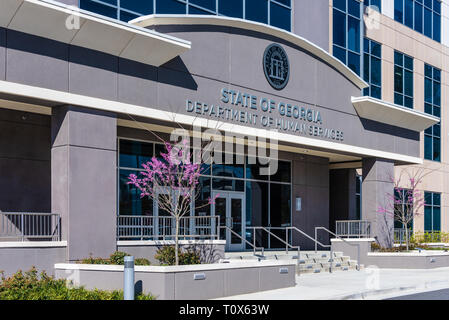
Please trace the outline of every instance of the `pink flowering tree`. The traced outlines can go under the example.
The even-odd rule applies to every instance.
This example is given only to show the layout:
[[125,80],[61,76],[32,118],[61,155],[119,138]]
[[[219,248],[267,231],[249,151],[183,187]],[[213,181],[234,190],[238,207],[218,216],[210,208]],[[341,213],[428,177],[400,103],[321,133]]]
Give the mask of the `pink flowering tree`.
[[424,194],[419,188],[419,186],[425,175],[424,176],[420,170],[415,171],[412,175],[408,171],[406,179],[404,177],[404,169],[396,180],[392,175],[389,179],[394,185],[394,189],[393,193],[387,193],[386,195],[387,205],[378,207],[378,213],[389,217],[393,217],[394,220],[402,224],[405,231],[406,250],[409,250],[410,242],[409,227],[415,218],[420,215],[421,210],[425,203]]
[[[149,162],[142,164],[144,170],[138,175],[130,174],[128,184],[134,185],[140,192],[141,198],[147,197],[156,202],[159,208],[169,213],[175,219],[175,263],[179,266],[179,238],[180,222],[181,218],[190,214],[195,200],[199,198],[200,192],[198,186],[202,168],[200,163],[194,163],[192,157],[188,141],[184,139],[181,144],[175,146],[165,141],[166,152],[161,154],[161,159],[154,157]],[[213,203],[215,199],[209,198],[207,203],[194,209],[205,207]]]

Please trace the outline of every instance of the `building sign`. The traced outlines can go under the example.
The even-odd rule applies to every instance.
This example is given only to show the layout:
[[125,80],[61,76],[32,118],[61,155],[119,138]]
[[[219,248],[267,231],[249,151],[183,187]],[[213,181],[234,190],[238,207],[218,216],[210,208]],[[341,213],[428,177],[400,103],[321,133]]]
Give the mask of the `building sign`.
[[258,97],[254,95],[230,89],[223,88],[220,93],[219,104],[212,104],[196,101],[186,100],[186,111],[199,116],[213,118],[218,121],[238,122],[240,124],[256,127],[261,127],[268,130],[276,130],[290,133],[316,137],[337,141],[344,141],[344,136],[343,131],[331,128],[324,127],[323,122],[323,117],[320,111],[309,107],[295,105],[281,101],[277,101],[264,97]]
[[263,60],[263,66],[265,75],[268,81],[273,88],[277,90],[282,90],[287,84],[289,80],[290,71],[290,67],[288,57],[286,53],[280,45],[274,44],[269,45],[264,53]]

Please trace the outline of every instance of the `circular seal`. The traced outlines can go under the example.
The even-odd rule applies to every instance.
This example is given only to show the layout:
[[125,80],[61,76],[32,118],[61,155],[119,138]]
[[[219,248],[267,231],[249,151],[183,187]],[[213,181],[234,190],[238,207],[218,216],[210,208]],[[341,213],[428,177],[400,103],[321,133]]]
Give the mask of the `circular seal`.
[[273,88],[277,90],[282,90],[287,84],[289,80],[290,71],[290,67],[288,57],[284,49],[280,45],[276,44],[270,44],[266,49],[264,53],[263,60],[263,66],[265,75],[268,81]]

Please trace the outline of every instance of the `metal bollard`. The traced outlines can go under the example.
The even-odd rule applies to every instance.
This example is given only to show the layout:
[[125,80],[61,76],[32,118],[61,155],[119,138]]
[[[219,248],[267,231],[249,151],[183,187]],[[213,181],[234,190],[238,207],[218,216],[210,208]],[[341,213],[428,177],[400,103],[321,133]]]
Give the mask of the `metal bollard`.
[[124,300],[134,300],[135,296],[135,292],[134,285],[135,281],[134,268],[134,257],[132,256],[126,256],[124,259]]

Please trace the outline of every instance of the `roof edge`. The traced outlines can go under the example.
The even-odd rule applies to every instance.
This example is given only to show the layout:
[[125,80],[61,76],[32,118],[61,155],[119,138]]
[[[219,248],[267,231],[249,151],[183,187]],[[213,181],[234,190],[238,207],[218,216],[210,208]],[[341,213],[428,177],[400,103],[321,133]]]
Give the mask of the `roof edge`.
[[365,81],[339,60],[320,47],[306,39],[300,36],[282,29],[265,24],[242,19],[222,16],[205,15],[189,15],[154,14],[143,16],[129,21],[130,24],[145,28],[150,26],[167,25],[210,25],[234,27],[265,33],[282,39],[297,45],[306,51],[320,58],[338,71],[359,88],[363,89],[369,86]]

